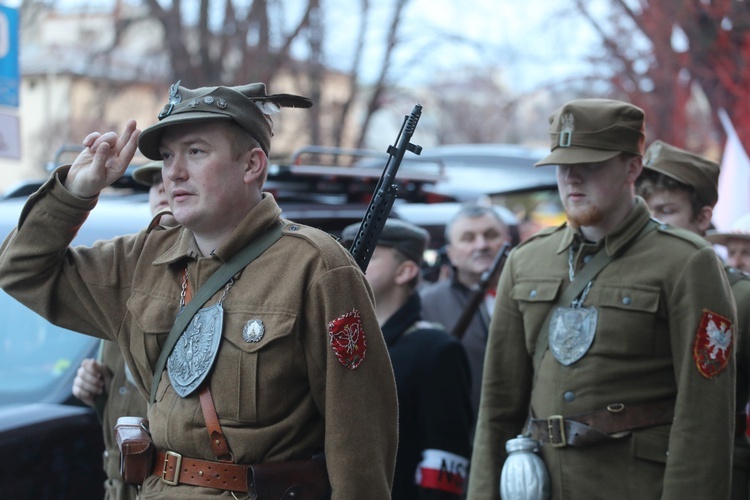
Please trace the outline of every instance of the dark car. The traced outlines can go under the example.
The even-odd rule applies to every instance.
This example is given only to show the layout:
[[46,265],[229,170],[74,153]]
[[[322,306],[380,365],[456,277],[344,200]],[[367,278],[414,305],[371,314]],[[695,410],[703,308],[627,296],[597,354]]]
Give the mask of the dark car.
[[[421,155],[406,154],[399,169],[399,179],[421,178],[426,181],[420,187],[427,202],[452,201],[465,202],[499,194],[521,193],[534,191],[556,189],[556,170],[551,167],[534,168],[534,163],[546,156],[547,150],[535,149],[513,144],[457,144],[423,148]],[[332,162],[350,168],[368,168],[381,169],[389,157],[384,153],[368,150],[358,150],[310,146],[298,149],[289,161],[294,165],[315,165]]]

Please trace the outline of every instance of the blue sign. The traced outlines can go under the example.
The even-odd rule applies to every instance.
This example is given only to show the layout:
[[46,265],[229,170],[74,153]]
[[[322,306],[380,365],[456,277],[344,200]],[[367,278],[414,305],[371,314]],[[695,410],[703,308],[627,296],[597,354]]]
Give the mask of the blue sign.
[[19,22],[18,9],[4,6],[0,6],[0,105],[4,106],[15,107],[19,107],[19,84],[20,80],[19,69],[18,30]]

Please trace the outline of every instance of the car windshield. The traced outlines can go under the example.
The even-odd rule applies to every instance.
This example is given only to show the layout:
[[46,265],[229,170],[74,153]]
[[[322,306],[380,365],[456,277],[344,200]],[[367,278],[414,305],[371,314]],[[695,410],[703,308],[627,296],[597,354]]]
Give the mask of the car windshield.
[[81,335],[73,335],[67,330],[54,326],[0,290],[0,315],[3,319],[4,326],[0,331],[0,406],[45,400],[45,396],[56,391],[57,386],[64,383],[69,386],[69,378],[65,376],[73,367],[77,367],[84,358],[91,354],[92,338]]

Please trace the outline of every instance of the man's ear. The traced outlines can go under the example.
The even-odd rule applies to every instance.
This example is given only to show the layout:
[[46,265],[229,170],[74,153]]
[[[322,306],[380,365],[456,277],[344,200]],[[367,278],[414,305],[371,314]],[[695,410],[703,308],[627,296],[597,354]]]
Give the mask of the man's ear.
[[634,185],[636,181],[642,172],[643,168],[642,158],[638,156],[631,156],[628,160],[628,169],[627,178],[627,182]]
[[257,182],[264,183],[267,175],[268,161],[266,155],[262,149],[256,147],[246,152],[243,156],[245,167],[245,171],[244,180],[245,184],[250,184]]
[[697,228],[701,231],[701,235],[705,235],[711,225],[711,221],[713,213],[713,207],[709,206],[703,206],[698,213],[694,218]]
[[397,269],[395,274],[394,279],[395,284],[400,286],[408,283],[414,279],[420,272],[420,266],[415,262],[410,260],[406,260],[399,265]]

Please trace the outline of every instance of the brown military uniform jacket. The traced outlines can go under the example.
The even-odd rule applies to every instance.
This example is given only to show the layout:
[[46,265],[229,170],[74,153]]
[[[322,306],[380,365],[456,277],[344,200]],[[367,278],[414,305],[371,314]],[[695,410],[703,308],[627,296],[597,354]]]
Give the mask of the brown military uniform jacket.
[[103,397],[105,401],[102,417],[103,434],[105,447],[104,458],[105,471],[107,475],[105,486],[105,500],[136,500],[138,491],[137,487],[124,482],[119,472],[120,462],[120,455],[114,432],[114,427],[119,417],[124,416],[136,416],[147,417],[147,402],[142,393],[133,385],[129,379],[123,357],[117,344],[109,341],[102,341],[102,353],[100,361],[112,372],[112,380]]
[[[363,275],[349,254],[326,233],[286,221],[281,239],[236,276],[224,302],[223,338],[210,377],[210,387],[218,416],[236,463],[251,464],[311,458],[314,454],[325,451],[333,499],[382,499],[390,496],[397,444],[397,404],[395,383],[388,353],[374,313],[372,295]],[[0,287],[56,325],[119,343],[142,395],[148,395],[158,354],[178,312],[184,270],[187,266],[190,286],[196,292],[221,264],[280,219],[280,210],[269,194],[242,221],[230,239],[208,256],[202,256],[190,231],[184,228],[156,229],[97,243],[92,248],[67,248],[75,233],[97,201],[74,198],[60,183],[67,170],[62,169],[28,200],[17,227],[0,248]],[[174,451],[192,459],[214,460],[197,392],[183,399],[174,392],[165,369],[148,415],[154,443],[159,451]],[[358,310],[366,340],[361,365],[345,368],[328,338],[338,319]],[[191,498],[215,496],[221,491],[186,485],[170,486],[154,475],[144,481],[142,498]],[[244,341],[243,327],[253,320],[261,320],[266,330],[259,342]],[[205,306],[214,305],[223,294],[220,290]]]
[[733,461],[732,488],[730,499],[735,500],[747,500],[750,496],[750,446],[746,432],[747,417],[745,412],[750,394],[750,333],[750,278],[747,274],[727,266],[725,268],[737,309],[737,326],[736,357],[737,369],[736,392],[736,412],[738,416],[737,426],[735,434],[735,443]]
[[[542,454],[551,478],[552,500],[601,498],[614,499],[717,499],[729,496],[734,412],[734,354],[730,351],[724,370],[709,378],[700,374],[693,350],[704,311],[711,311],[735,322],[735,310],[726,276],[713,249],[697,235],[663,225],[634,242],[651,215],[641,198],[621,226],[597,244],[583,241],[577,231],[565,225],[534,236],[511,253],[501,277],[488,345],[480,409],[469,483],[469,499],[496,499],[506,440],[520,434],[530,410],[537,419],[558,415],[567,416],[606,409],[611,404],[634,405],[676,399],[673,424],[650,427],[630,432],[626,437],[584,447],[543,445]],[[574,245],[574,267],[577,272],[601,246],[609,255],[625,249],[598,274],[583,305],[596,307],[599,317],[593,342],[583,358],[565,367],[547,350],[535,375],[533,357],[541,326],[561,292],[569,283],[569,246]]]

